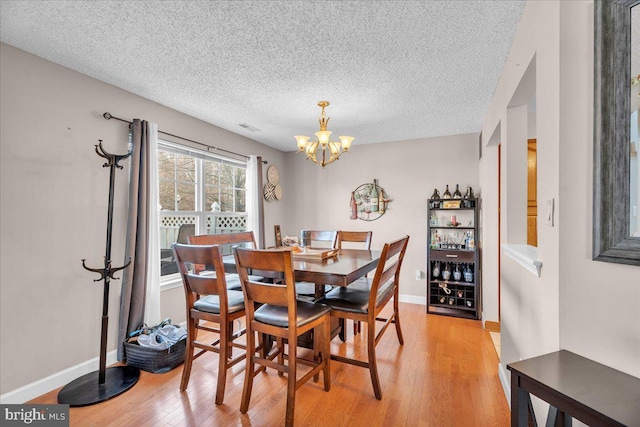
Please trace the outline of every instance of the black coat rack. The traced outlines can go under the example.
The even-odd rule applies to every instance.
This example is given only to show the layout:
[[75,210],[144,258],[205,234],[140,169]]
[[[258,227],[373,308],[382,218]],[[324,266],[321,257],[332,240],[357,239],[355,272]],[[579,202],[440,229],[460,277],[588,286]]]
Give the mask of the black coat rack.
[[96,154],[108,161],[102,165],[110,168],[110,176],[106,243],[104,267],[100,268],[91,268],[86,266],[85,259],[81,259],[84,269],[97,273],[101,276],[93,281],[103,281],[104,285],[99,370],[83,375],[62,388],[58,395],[58,403],[77,407],[95,404],[115,397],[125,392],[138,382],[140,374],[140,369],[129,366],[117,366],[106,369],[106,361],[109,297],[109,287],[111,279],[117,279],[114,274],[130,265],[131,259],[124,265],[120,267],[111,267],[111,251],[115,170],[124,168],[118,163],[132,155],[132,148],[126,155],[116,155],[108,153],[102,146],[102,140],[99,140],[99,144],[95,146]]

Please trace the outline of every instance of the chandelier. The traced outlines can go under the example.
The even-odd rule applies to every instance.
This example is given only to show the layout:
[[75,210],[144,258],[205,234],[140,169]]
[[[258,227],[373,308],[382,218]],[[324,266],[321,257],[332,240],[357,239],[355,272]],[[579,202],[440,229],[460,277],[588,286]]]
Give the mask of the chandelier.
[[[307,158],[311,160],[315,163],[324,167],[338,159],[343,153],[348,151],[354,138],[350,136],[339,136],[340,142],[336,142],[330,141],[330,136],[332,132],[327,130],[327,125],[330,118],[326,118],[325,113],[325,107],[329,106],[329,101],[319,101],[317,105],[322,108],[321,117],[319,118],[320,130],[315,134],[319,141],[309,141],[310,137],[302,135],[295,135],[298,147],[298,152],[304,152]],[[321,149],[321,156],[319,155]]]

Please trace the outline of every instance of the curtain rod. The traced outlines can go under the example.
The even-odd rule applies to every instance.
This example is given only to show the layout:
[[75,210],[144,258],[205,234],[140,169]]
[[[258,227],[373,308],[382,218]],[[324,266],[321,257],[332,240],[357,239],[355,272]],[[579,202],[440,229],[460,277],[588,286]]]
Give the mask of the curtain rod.
[[[194,143],[202,146],[207,147],[208,152],[210,148],[218,151],[222,151],[229,154],[241,157],[248,159],[248,156],[231,151],[213,146],[196,141],[176,135],[166,132],[159,130],[157,132],[186,141]],[[131,125],[133,123],[127,120],[116,117],[112,115],[108,112],[104,112],[103,117],[107,120],[114,119],[123,122],[127,123]],[[264,164],[268,163],[265,159],[261,162]]]

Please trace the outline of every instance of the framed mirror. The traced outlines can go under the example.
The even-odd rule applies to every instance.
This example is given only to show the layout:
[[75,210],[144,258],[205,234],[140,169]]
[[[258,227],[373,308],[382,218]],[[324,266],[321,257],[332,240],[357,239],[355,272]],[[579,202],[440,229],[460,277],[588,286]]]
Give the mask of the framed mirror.
[[638,182],[638,104],[636,100],[640,84],[634,83],[640,73],[640,69],[632,69],[632,61],[635,68],[639,67],[636,57],[640,47],[632,44],[638,43],[640,27],[640,0],[596,0],[594,4],[595,29],[594,50],[594,179],[593,234],[593,259],[599,261],[640,265],[640,242],[638,194],[640,186]]

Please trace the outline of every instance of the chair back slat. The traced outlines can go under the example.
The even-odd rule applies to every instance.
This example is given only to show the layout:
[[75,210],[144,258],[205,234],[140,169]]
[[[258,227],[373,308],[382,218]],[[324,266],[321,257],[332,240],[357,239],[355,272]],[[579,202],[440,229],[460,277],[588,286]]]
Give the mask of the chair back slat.
[[249,244],[250,247],[255,249],[256,245],[253,231],[249,231],[247,232],[228,233],[220,234],[215,234],[197,235],[189,236],[189,241],[191,244],[202,245],[211,245],[218,244],[216,245],[239,244],[244,243]]
[[[224,299],[226,300],[226,281],[222,258],[218,245],[189,245],[176,243],[173,247],[174,253],[183,282],[187,294],[193,293],[200,295],[225,295]],[[189,263],[194,267],[202,264],[209,265],[213,265],[215,270],[215,276],[211,275],[206,275],[202,276],[190,272],[188,268]]]
[[[282,306],[289,306],[289,308],[295,310],[295,284],[294,280],[292,255],[290,250],[257,250],[238,248],[235,252],[236,264],[243,289],[250,300],[254,302]],[[260,282],[253,282],[248,279],[248,271],[255,270],[272,272],[281,274],[283,278],[282,283],[275,284]]]
[[309,247],[320,247],[337,248],[337,240],[338,232],[334,230],[334,231],[305,230],[304,230],[301,230],[301,245]]
[[261,282],[255,282],[249,281],[245,283],[246,292],[252,301],[267,304],[281,306],[287,306],[288,304],[287,294],[285,285],[277,284],[268,284]]
[[189,292],[192,292],[202,296],[207,295],[220,295],[220,286],[218,285],[219,281],[217,278],[209,276],[201,276],[193,274],[187,274],[184,278]]
[[384,245],[378,265],[371,286],[371,294],[369,304],[371,310],[375,306],[377,293],[379,287],[385,284],[390,280],[394,281],[393,286],[397,288],[400,270],[408,242],[409,235]]
[[[226,254],[231,252],[233,249],[233,245],[242,245],[255,249],[256,245],[253,231],[249,231],[247,232],[226,233],[220,234],[213,234],[195,235],[189,236],[189,243],[193,245],[218,245],[222,246],[221,252]],[[207,269],[211,269],[211,264],[201,264],[196,266],[196,273]]]
[[342,230],[338,232],[338,248],[343,250],[342,244],[345,242],[362,244],[360,249],[370,250],[372,237],[372,231],[344,231]]

